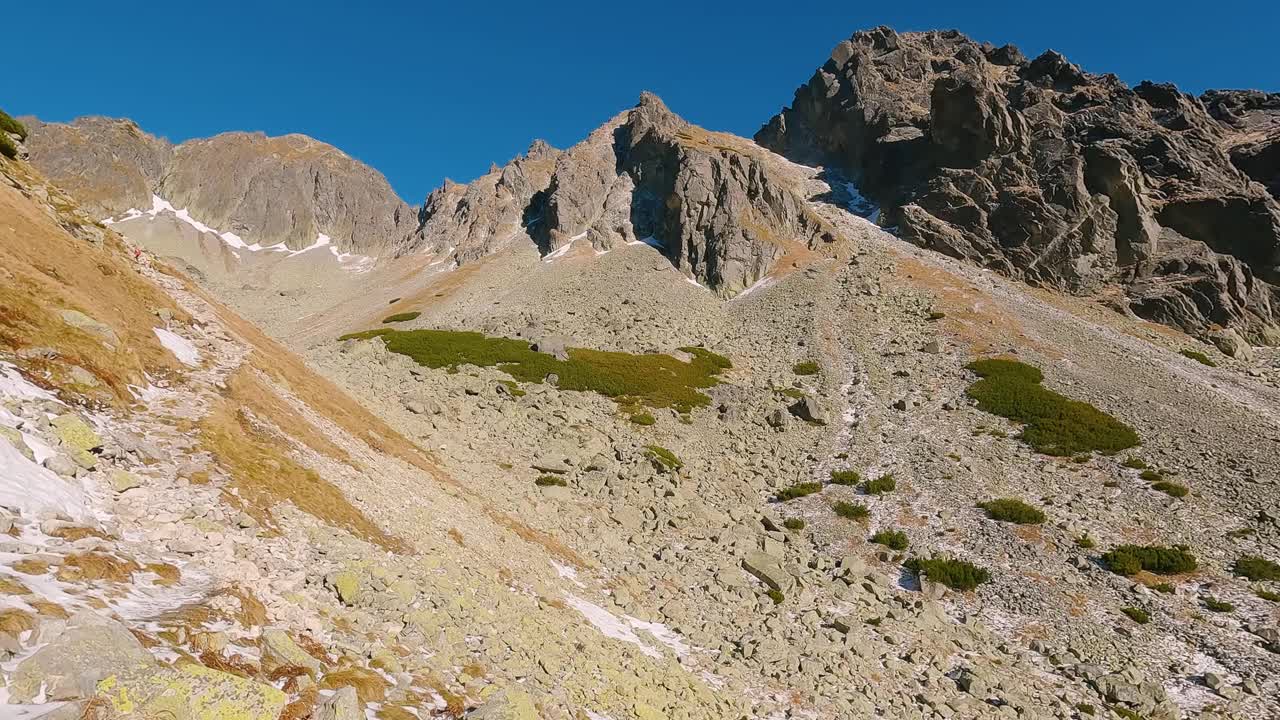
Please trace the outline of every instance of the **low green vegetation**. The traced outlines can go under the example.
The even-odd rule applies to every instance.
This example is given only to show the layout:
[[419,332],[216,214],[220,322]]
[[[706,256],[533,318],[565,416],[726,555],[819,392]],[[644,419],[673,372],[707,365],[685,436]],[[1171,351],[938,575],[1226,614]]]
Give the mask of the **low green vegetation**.
[[981,509],[985,510],[989,518],[999,521],[1025,525],[1042,523],[1047,519],[1043,511],[1020,500],[1012,498],[1000,498],[977,504]]
[[645,445],[646,456],[652,461],[659,465],[666,471],[670,472],[678,470],[683,467],[682,461],[671,451],[663,447],[655,445]]
[[655,424],[656,420],[652,414],[645,412],[631,415],[629,419],[633,424],[644,426],[651,426]]
[[860,473],[854,470],[832,470],[830,476],[830,482],[835,485],[850,486],[858,484],[861,479]]
[[505,380],[504,381],[500,381],[503,386],[506,387],[509,394],[514,397],[524,397],[527,393],[522,389],[519,386],[515,381]]
[[1280,593],[1262,589],[1255,589],[1255,595],[1260,598],[1271,602],[1280,603]]
[[1189,488],[1179,484],[1162,480],[1151,485],[1152,489],[1162,492],[1174,498],[1182,498],[1189,494]]
[[870,515],[869,511],[864,505],[846,502],[847,501],[838,501],[832,507],[835,514],[841,518],[859,521],[865,520]]
[[1185,546],[1174,547],[1156,546],[1121,545],[1103,555],[1101,559],[1104,566],[1113,573],[1125,576],[1131,576],[1143,571],[1164,575],[1173,575],[1194,571],[1197,567],[1196,559]]
[[785,599],[784,593],[776,589],[771,588],[766,591],[766,595],[770,598],[775,605],[779,605],[783,603]]
[[927,318],[930,321],[935,321],[940,320],[946,317],[945,313],[940,311],[932,311],[928,313]]
[[1221,613],[1231,613],[1236,609],[1234,605],[1228,602],[1219,600],[1213,597],[1209,596],[1204,598],[1203,604],[1206,609],[1212,612]]
[[930,581],[939,583],[956,590],[969,591],[990,580],[990,572],[966,561],[942,558],[912,558],[904,565],[909,571],[919,576],[927,577]]
[[1274,562],[1261,557],[1245,555],[1240,557],[1233,566],[1233,572],[1237,575],[1242,576],[1252,581],[1280,581],[1280,565]]
[[1113,705],[1108,708],[1123,720],[1147,720],[1137,712],[1119,705]]
[[567,483],[565,479],[557,475],[545,474],[547,475],[542,475],[535,479],[535,485],[539,487],[552,487],[550,486],[566,487]]
[[1150,623],[1150,616],[1148,612],[1140,608],[1130,606],[1121,608],[1121,612],[1136,623],[1144,625]]
[[1125,468],[1142,470],[1148,467],[1147,463],[1140,458],[1135,456],[1129,456],[1122,464]]
[[1201,364],[1210,367],[1217,367],[1216,363],[1203,353],[1195,350],[1188,349],[1180,350],[1180,354]]
[[1162,582],[1151,586],[1153,589],[1163,594],[1174,594],[1175,588],[1173,585],[1167,582]]
[[728,359],[702,348],[679,348],[694,357],[687,363],[665,354],[636,355],[569,347],[567,360],[559,360],[549,354],[534,352],[527,341],[505,338],[491,338],[475,332],[436,330],[409,330],[376,329],[342,336],[342,340],[382,338],[390,351],[408,356],[425,367],[455,369],[464,364],[497,368],[521,382],[541,382],[554,373],[560,390],[591,391],[612,398],[622,404],[637,404],[657,408],[672,407],[683,413],[710,404],[710,398],[699,390],[717,385],[719,373],[731,366]]
[[1132,428],[1087,403],[1070,399],[1041,386],[1042,374],[1036,367],[1010,359],[990,358],[971,362],[967,367],[981,378],[967,388],[967,394],[976,401],[979,409],[1024,424],[1020,439],[1039,452],[1056,456],[1071,456],[1078,453],[1095,451],[1113,453],[1138,445],[1140,440]]
[[1077,546],[1083,549],[1093,549],[1096,545],[1095,540],[1091,537],[1087,531],[1078,537],[1074,541]]
[[12,117],[4,111],[0,109],[0,131],[15,134],[24,141],[27,137],[27,129],[23,124]]
[[1096,714],[1097,710],[1094,705],[1086,703],[1079,703],[1074,706],[1082,715],[1093,716]]
[[1153,469],[1145,469],[1138,475],[1142,480],[1153,483],[1162,481],[1164,478],[1161,473]]
[[810,361],[804,361],[793,366],[793,371],[796,375],[809,376],[816,375],[819,371],[819,366],[816,362]]
[[803,530],[806,526],[806,521],[801,518],[788,518],[783,521],[784,528],[791,531],[796,531]]
[[823,487],[821,483],[817,482],[806,482],[797,484],[779,491],[777,495],[778,500],[785,502],[817,493],[821,491]]
[[418,311],[406,312],[393,314],[383,319],[381,323],[387,324],[411,321],[418,318],[422,313]]
[[891,492],[896,489],[896,480],[892,474],[886,474],[877,478],[869,480],[863,483],[862,488],[863,492],[869,495],[879,495]]
[[8,135],[0,134],[0,154],[10,159],[15,159],[18,153],[18,149]]
[[906,550],[909,545],[909,540],[907,536],[904,532],[895,530],[881,530],[876,533],[870,538],[871,542],[882,545],[890,549],[897,551],[901,551]]

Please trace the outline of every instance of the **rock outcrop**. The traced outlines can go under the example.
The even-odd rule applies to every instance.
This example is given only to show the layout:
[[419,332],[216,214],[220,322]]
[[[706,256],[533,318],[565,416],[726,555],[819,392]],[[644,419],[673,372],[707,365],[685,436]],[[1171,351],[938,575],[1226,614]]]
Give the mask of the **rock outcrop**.
[[798,248],[812,248],[837,238],[807,206],[805,197],[769,163],[765,153],[736,137],[705,131],[676,116],[654,94],[644,93],[636,107],[616,117],[559,158],[539,216],[543,219],[534,236],[549,253],[583,237],[598,251],[606,251],[622,242],[646,241],[658,247],[691,278],[726,297],[734,295],[763,277],[784,254]]
[[1227,138],[1227,148],[1233,164],[1252,179],[1266,186],[1274,197],[1280,198],[1280,94],[1246,90],[1215,90],[1204,93],[1201,98],[1208,111],[1222,126]]
[[899,34],[884,27],[857,33],[836,47],[830,59],[797,91],[793,103],[756,133],[758,143],[798,161],[838,168],[856,180],[863,194],[883,207],[880,221],[913,242],[1039,284],[1086,294],[1116,283],[1126,288],[1131,309],[1140,316],[1201,334],[1214,325],[1239,327],[1254,342],[1276,342],[1280,248],[1280,204],[1249,177],[1266,182],[1269,154],[1232,133],[1247,133],[1265,119],[1274,99],[1252,95],[1218,97],[1216,115],[1236,130],[1225,130],[1200,101],[1166,84],[1143,83],[1131,89],[1113,75],[1090,75],[1053,50],[1029,61],[1016,48],[977,43],[954,31]]
[[260,133],[233,132],[174,145],[146,133],[131,121],[89,116],[65,125],[28,120],[30,133],[27,145],[31,162],[53,181],[69,189],[86,209],[103,217],[117,216],[132,208],[149,209],[154,194],[189,212],[191,217],[222,232],[231,232],[264,246],[282,243],[293,249],[307,248],[323,233],[342,251],[378,256],[395,250],[416,225],[415,211],[399,199],[381,174],[329,145],[297,133],[273,138]]

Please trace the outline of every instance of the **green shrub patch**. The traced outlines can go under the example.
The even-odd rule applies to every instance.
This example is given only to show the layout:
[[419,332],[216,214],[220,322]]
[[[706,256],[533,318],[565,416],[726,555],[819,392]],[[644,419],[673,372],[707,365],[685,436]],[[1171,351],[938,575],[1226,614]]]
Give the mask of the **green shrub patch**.
[[1132,428],[1087,403],[1070,399],[1042,386],[1042,375],[1039,368],[1009,359],[989,358],[970,363],[967,367],[981,378],[967,388],[967,394],[976,401],[979,409],[1024,424],[1021,439],[1039,452],[1056,456],[1069,456],[1084,452],[1096,451],[1112,453],[1138,445],[1140,440]]
[[816,375],[819,371],[819,366],[816,362],[810,361],[804,361],[793,366],[793,371],[796,375],[809,376]]
[[1234,565],[1233,572],[1237,575],[1245,577],[1252,581],[1280,581],[1280,564],[1260,557],[1247,555],[1239,558]]
[[806,521],[801,518],[788,518],[783,521],[784,528],[791,531],[798,531],[804,529],[806,526]]
[[784,502],[814,494],[821,491],[823,487],[821,483],[815,482],[806,482],[797,484],[779,491],[777,494],[777,499]]
[[1046,517],[1043,511],[1020,500],[1011,498],[1001,498],[979,503],[978,507],[986,511],[990,518],[998,521],[1019,524],[1040,524],[1044,522]]
[[1148,467],[1147,463],[1140,458],[1133,456],[1129,456],[1122,464],[1125,468],[1142,470]]
[[879,495],[889,493],[896,489],[896,480],[892,474],[886,474],[877,478],[864,482],[862,486],[863,492],[869,495]]
[[1236,609],[1234,605],[1228,602],[1219,600],[1210,596],[1205,598],[1203,602],[1204,607],[1212,612],[1221,613],[1228,613],[1232,612]]
[[411,311],[409,312],[397,313],[387,317],[382,320],[382,324],[387,324],[411,321],[418,318],[422,313],[418,311]]
[[562,487],[568,486],[565,479],[556,475],[547,474],[537,477],[534,482],[536,486],[543,487],[557,486]]
[[1150,614],[1141,608],[1131,607],[1122,607],[1121,612],[1136,623],[1144,625],[1150,623]]
[[904,551],[909,545],[909,540],[907,536],[904,532],[895,530],[881,530],[876,533],[870,538],[871,542],[882,545],[890,549],[897,551]]
[[0,109],[0,131],[15,134],[22,140],[27,139],[27,129],[23,124],[12,117],[4,111]]
[[558,360],[552,355],[534,352],[524,340],[488,337],[476,332],[433,330],[408,330],[377,329],[342,336],[341,340],[382,338],[390,351],[408,356],[426,367],[455,369],[464,364],[497,368],[521,382],[542,382],[550,375],[557,375],[560,390],[593,391],[622,403],[640,404],[655,408],[672,407],[683,413],[710,404],[710,397],[698,390],[717,385],[719,373],[730,366],[728,359],[702,348],[680,348],[694,357],[687,363],[665,354],[636,355],[569,347],[567,360]]
[[940,583],[955,590],[968,591],[990,580],[990,572],[966,561],[941,558],[912,558],[904,565],[908,570],[918,576],[927,577],[930,581]]
[[1196,559],[1185,546],[1174,547],[1154,546],[1121,545],[1103,555],[1101,559],[1104,566],[1113,573],[1125,576],[1132,576],[1143,570],[1160,575],[1174,575],[1194,571],[1197,567]]
[[655,424],[656,420],[652,414],[645,412],[631,415],[629,419],[634,424],[644,426],[651,426]]
[[1210,367],[1217,367],[1216,363],[1203,353],[1195,350],[1188,349],[1180,350],[1180,354],[1201,364]]
[[870,515],[869,511],[864,505],[851,503],[843,501],[838,501],[832,507],[836,515],[842,518],[859,521],[865,520]]
[[1255,592],[1256,596],[1260,598],[1271,602],[1280,603],[1280,593],[1275,592],[1263,589],[1256,589]]
[[1162,492],[1174,498],[1182,498],[1189,494],[1189,488],[1179,484],[1162,480],[1151,485],[1152,489]]
[[671,451],[663,447],[655,445],[647,445],[645,448],[647,457],[659,465],[665,470],[669,472],[677,470],[683,467],[682,461]]
[[860,473],[854,470],[834,470],[830,472],[831,483],[837,485],[850,486],[858,484],[861,479]]
[[11,159],[15,159],[18,153],[18,148],[9,137],[8,135],[0,134],[0,154]]

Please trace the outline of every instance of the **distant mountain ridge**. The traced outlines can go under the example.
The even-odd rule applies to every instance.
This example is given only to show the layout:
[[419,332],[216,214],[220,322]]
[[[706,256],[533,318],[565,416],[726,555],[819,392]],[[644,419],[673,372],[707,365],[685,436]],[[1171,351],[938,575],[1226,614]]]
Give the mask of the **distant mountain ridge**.
[[381,174],[332,146],[297,133],[273,138],[261,133],[234,132],[174,144],[146,133],[130,120],[86,116],[68,124],[28,121],[30,136],[26,144],[32,163],[80,199],[85,208],[105,218],[152,207],[152,195],[160,196],[204,224],[245,237],[266,247],[280,243],[294,250],[307,248],[322,234],[328,236],[340,251],[374,255],[392,251],[417,225],[416,211],[399,199]]

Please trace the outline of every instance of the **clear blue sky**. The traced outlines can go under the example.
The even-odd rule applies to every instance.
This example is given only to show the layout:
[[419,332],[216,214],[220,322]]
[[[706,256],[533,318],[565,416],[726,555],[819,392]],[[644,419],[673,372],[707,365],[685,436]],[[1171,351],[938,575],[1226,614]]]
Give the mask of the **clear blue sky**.
[[1144,79],[1171,81],[1194,93],[1210,87],[1253,87],[1280,92],[1280,71],[1275,52],[1280,3],[1095,0],[1047,3],[789,0],[724,2],[715,7],[695,0],[639,2],[472,2],[223,0],[213,3],[76,0],[35,0],[6,7],[6,77],[0,89],[0,108],[60,122],[85,114],[131,117],[147,130],[175,141],[236,129],[304,133],[333,144],[382,171],[405,200],[416,205],[446,177],[465,182],[519,153],[537,136],[565,148],[650,89],[686,118],[707,127],[749,136],[785,103],[839,41],[858,29],[884,24],[903,30],[958,28],[978,40],[1017,44],[1030,56],[1053,47],[1092,72],[1113,72],[1132,85]]

